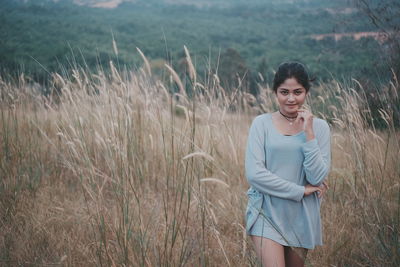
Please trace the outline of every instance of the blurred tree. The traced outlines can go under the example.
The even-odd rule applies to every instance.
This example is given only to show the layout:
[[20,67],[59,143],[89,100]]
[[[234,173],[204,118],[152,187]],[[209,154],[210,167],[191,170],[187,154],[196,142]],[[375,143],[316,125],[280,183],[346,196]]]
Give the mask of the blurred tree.
[[370,92],[366,92],[367,98],[373,113],[374,118],[379,118],[380,109],[388,107],[392,114],[388,114],[393,120],[395,126],[400,128],[400,99],[399,97],[400,85],[399,81],[400,77],[400,0],[353,0],[355,4],[362,12],[368,16],[373,25],[375,25],[382,34],[382,41],[383,54],[387,59],[388,64],[392,72],[392,84],[393,88],[392,93],[388,95],[387,99],[382,100],[381,93],[374,94]]
[[218,75],[225,90],[229,92],[240,86],[241,90],[253,92],[252,88],[255,87],[254,76],[250,72],[249,68],[247,66],[245,61],[242,57],[238,51],[232,48],[228,48],[221,56],[220,61],[218,68]]
[[366,15],[368,16],[372,24],[376,26],[378,30],[382,33],[382,38],[384,54],[388,59],[389,66],[393,72],[394,79],[400,79],[400,0],[353,0],[357,8]]
[[259,80],[258,78],[260,84],[264,85],[268,83],[269,81],[269,67],[267,61],[265,57],[262,57],[262,58],[257,68],[258,76],[259,74]]

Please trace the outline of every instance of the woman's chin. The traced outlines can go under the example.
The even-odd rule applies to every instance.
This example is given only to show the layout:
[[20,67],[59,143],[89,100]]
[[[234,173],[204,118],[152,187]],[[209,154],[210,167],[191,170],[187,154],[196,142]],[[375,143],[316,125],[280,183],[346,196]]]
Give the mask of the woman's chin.
[[297,107],[292,107],[294,108],[287,108],[284,110],[287,115],[297,115],[298,109]]

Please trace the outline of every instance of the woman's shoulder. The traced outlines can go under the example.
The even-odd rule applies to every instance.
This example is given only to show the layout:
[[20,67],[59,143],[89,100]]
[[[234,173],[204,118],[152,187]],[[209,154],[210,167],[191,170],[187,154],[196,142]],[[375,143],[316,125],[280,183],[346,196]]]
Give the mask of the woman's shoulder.
[[325,133],[323,132],[328,132],[330,131],[330,127],[326,120],[316,117],[313,120],[313,127],[316,132],[320,132]]
[[326,120],[323,119],[318,117],[314,117],[313,121],[314,125],[319,126],[325,127],[329,127],[329,125]]
[[264,122],[268,120],[270,118],[271,114],[272,113],[262,113],[264,114],[257,115],[253,120],[253,122]]
[[253,120],[252,124],[255,125],[268,125],[268,124],[270,120],[271,113],[262,113],[264,114],[257,115]]

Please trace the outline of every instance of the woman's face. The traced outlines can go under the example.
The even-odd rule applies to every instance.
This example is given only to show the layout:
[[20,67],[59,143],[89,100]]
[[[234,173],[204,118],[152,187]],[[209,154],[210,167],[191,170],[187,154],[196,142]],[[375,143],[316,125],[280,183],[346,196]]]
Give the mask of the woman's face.
[[306,89],[300,84],[298,82],[295,78],[288,78],[277,88],[276,95],[278,103],[280,107],[281,112],[286,115],[297,115],[297,111],[303,104],[305,100],[307,93]]

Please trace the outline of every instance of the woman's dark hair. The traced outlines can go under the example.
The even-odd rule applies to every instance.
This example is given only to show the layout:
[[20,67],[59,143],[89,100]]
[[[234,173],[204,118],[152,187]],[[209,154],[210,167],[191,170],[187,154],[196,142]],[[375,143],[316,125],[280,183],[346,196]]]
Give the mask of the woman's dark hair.
[[285,62],[281,64],[280,64],[276,73],[275,74],[273,82],[273,91],[276,93],[279,86],[287,79],[291,78],[295,78],[305,89],[308,92],[310,88],[310,83],[311,81],[305,67],[302,63],[296,62]]

